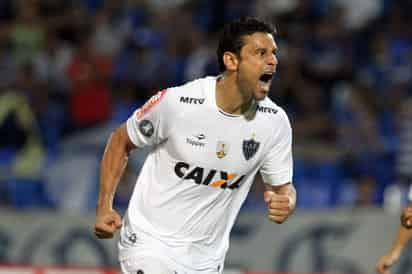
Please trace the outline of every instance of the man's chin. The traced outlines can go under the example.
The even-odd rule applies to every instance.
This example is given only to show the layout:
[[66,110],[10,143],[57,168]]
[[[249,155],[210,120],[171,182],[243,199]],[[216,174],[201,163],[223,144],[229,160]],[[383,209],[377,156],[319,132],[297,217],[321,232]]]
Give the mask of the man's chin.
[[268,93],[264,91],[259,91],[258,93],[254,95],[254,99],[257,101],[261,101],[265,99]]

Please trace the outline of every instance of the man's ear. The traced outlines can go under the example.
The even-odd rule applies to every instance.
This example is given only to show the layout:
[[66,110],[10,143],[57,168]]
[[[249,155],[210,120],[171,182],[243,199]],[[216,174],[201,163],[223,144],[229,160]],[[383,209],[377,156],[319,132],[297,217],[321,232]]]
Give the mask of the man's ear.
[[239,59],[237,55],[231,52],[228,51],[223,54],[223,61],[226,67],[226,70],[231,71],[237,71],[239,62]]

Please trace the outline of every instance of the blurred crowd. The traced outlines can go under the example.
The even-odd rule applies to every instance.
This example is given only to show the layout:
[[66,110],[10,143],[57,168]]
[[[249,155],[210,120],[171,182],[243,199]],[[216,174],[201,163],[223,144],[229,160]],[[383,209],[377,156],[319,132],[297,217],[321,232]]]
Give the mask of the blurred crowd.
[[[245,16],[257,16],[275,24],[278,33],[279,65],[270,97],[288,112],[294,131],[295,183],[299,193],[298,206],[304,208],[388,206],[403,202],[412,173],[412,17],[408,14],[412,7],[412,1],[379,0],[255,0],[169,0],[0,0],[0,205],[18,208],[45,207],[66,210],[94,210],[98,180],[98,165],[109,130],[122,122],[158,90],[199,77],[218,74],[215,51],[218,34],[224,23]],[[125,206],[143,157],[138,155],[131,163],[120,186],[117,199],[118,206]],[[244,207],[257,208],[263,206],[261,184],[256,184]]]

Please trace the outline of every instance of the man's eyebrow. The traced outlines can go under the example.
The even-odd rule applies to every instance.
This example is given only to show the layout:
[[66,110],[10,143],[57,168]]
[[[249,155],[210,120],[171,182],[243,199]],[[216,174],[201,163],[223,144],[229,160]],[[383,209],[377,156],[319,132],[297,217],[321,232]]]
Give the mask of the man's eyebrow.
[[255,49],[255,51],[265,50],[266,52],[267,48],[260,46],[256,46]]

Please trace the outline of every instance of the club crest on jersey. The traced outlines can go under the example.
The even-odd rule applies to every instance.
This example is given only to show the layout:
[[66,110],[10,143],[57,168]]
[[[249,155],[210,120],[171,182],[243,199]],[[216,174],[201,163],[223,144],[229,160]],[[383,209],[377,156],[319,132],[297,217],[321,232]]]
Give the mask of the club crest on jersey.
[[247,140],[245,140],[244,139],[242,148],[243,150],[243,154],[246,160],[248,160],[252,158],[255,155],[259,148],[260,144],[260,143],[255,141],[255,135],[253,134],[251,139]]
[[229,145],[226,143],[222,141],[218,141],[216,149],[216,154],[219,159],[220,159],[224,158],[227,154],[229,149]]

